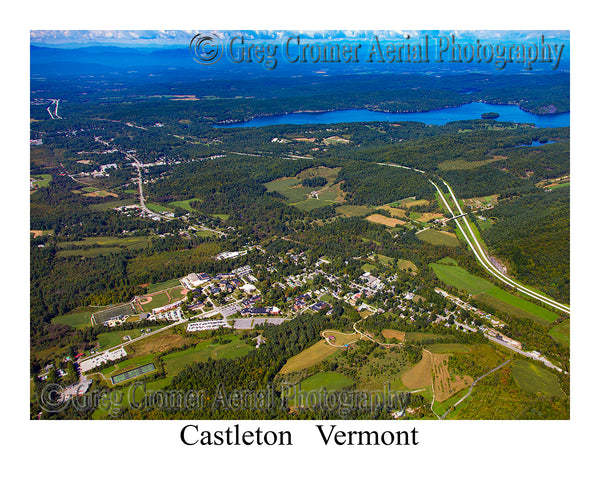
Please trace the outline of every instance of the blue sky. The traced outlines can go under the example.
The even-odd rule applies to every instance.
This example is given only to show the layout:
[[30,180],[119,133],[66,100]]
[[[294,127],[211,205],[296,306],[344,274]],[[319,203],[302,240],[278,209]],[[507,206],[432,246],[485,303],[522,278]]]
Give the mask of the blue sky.
[[[269,40],[278,41],[297,34],[305,38],[352,40],[371,40],[375,34],[382,40],[402,39],[409,35],[413,38],[423,37],[426,33],[431,37],[454,35],[464,41],[473,41],[478,40],[493,43],[506,43],[531,42],[537,40],[543,32],[548,41],[563,43],[567,52],[569,48],[569,31],[561,30],[548,31],[532,30],[523,31],[509,30],[398,30],[329,30],[325,31],[303,30],[294,31],[286,30],[242,30],[237,31],[227,31],[227,35],[243,34],[248,39],[265,41]],[[191,38],[198,33],[204,33],[208,31],[188,30],[31,30],[30,35],[30,42],[35,45],[60,46],[112,45],[117,46],[172,46],[188,44]]]

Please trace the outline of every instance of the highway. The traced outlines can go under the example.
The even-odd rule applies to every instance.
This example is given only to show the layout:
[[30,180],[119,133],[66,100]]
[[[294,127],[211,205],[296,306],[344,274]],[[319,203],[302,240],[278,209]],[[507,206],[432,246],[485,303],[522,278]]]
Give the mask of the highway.
[[[522,285],[509,277],[499,270],[496,266],[492,264],[482,247],[457,199],[451,187],[442,178],[441,180],[447,188],[459,213],[455,214],[439,186],[428,177],[428,180],[436,189],[439,194],[441,199],[449,213],[453,216],[459,229],[476,258],[486,271],[504,283],[524,294],[550,307],[570,315],[570,307],[532,290]],[[411,167],[385,163],[378,163],[378,165],[389,166],[406,169]],[[467,235],[460,221],[462,219],[464,224],[470,235]],[[412,170],[425,174],[423,171],[413,168]]]

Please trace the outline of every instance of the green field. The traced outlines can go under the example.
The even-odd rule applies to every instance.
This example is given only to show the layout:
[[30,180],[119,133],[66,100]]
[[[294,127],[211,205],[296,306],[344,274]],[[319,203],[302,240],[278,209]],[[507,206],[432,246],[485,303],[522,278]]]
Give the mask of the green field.
[[443,340],[451,338],[450,336],[424,332],[407,332],[405,338],[405,342],[408,343],[418,341],[434,340],[438,340],[443,341]]
[[145,203],[146,207],[156,213],[160,213],[166,211],[171,212],[175,211],[172,208],[165,206],[157,204],[151,203]]
[[[138,237],[126,237],[122,238],[116,237],[89,237],[84,240],[69,242],[59,242],[57,255],[62,257],[77,256],[91,258],[120,252],[125,248],[135,250],[147,248],[150,244],[150,237],[146,236]],[[73,247],[84,247],[81,249],[73,249]]]
[[539,366],[524,360],[515,360],[512,364],[512,374],[518,386],[527,392],[532,393],[540,393],[561,398],[565,397],[564,393],[561,389],[556,375],[546,370]]
[[566,320],[550,329],[549,333],[551,337],[563,345],[569,347],[570,343],[570,320]]
[[436,344],[427,345],[426,349],[433,353],[437,353],[441,354],[446,353],[469,353],[471,350],[471,346],[463,344],[443,343]]
[[35,180],[35,186],[39,188],[49,187],[51,180],[52,182],[52,175],[48,174],[41,174],[39,175],[32,175],[31,178]]
[[224,221],[228,220],[230,216],[229,214],[210,214],[211,217],[217,218]]
[[193,199],[178,201],[170,202],[168,205],[181,208],[191,212],[193,212],[198,211],[191,207],[190,202],[196,201],[201,203],[201,199],[195,198],[191,198]]
[[319,199],[311,198],[294,203],[290,204],[296,207],[303,211],[309,211],[329,205],[338,202],[331,201],[324,199],[320,194]]
[[99,334],[98,337],[99,346],[98,349],[102,350],[116,346],[124,342],[123,337],[125,336],[129,336],[133,339],[139,337],[141,334],[141,328],[136,328],[136,329],[107,332]]
[[148,293],[157,292],[168,289],[176,287],[181,285],[178,277],[177,279],[173,279],[158,283],[148,285],[147,289]]
[[338,349],[329,345],[323,340],[320,341],[296,355],[290,358],[282,368],[280,373],[283,374],[300,371],[304,369],[309,368],[321,362],[338,351]]
[[366,206],[360,205],[343,205],[336,208],[336,212],[341,215],[346,216],[364,216],[368,215],[372,213],[372,209]]
[[306,396],[311,392],[317,392],[323,389],[330,391],[336,391],[351,386],[356,383],[350,378],[338,372],[319,372],[304,380],[294,387],[289,387],[293,390],[287,392],[289,406],[301,405],[300,406],[306,405]]
[[186,366],[192,363],[203,362],[210,358],[215,359],[229,359],[241,357],[247,354],[255,348],[246,344],[245,340],[241,340],[238,336],[233,334],[223,336],[218,338],[223,338],[230,339],[231,343],[222,344],[214,343],[217,339],[212,339],[200,342],[193,347],[185,350],[172,353],[164,356],[163,359],[167,376],[172,377],[176,375]]
[[438,263],[430,264],[436,275],[440,280],[446,284],[457,288],[473,295],[477,299],[482,301],[495,308],[510,314],[527,318],[530,318],[543,324],[551,323],[558,318],[557,314],[515,295],[507,292],[496,286],[487,280],[473,275],[457,265],[450,262],[453,260],[447,257]]
[[458,247],[460,244],[458,240],[454,235],[447,232],[443,232],[431,229],[428,229],[418,234],[417,236],[420,240],[424,241],[433,245],[439,245],[453,247]]
[[468,272],[464,269],[456,265],[436,263],[433,263],[429,265],[434,271],[437,277],[443,282],[471,294],[478,294],[492,289],[494,286],[491,282],[473,275]]
[[53,324],[62,324],[70,326],[74,328],[83,328],[91,326],[91,314],[96,311],[98,311],[98,309],[87,307],[79,307],[64,315],[53,318],[52,321]]
[[535,304],[515,295],[509,293],[495,286],[489,290],[474,297],[494,307],[502,310],[510,314],[519,316],[529,318],[542,324],[548,324],[553,322],[557,319],[559,315],[542,307]]
[[152,294],[152,299],[149,303],[143,304],[141,306],[144,312],[151,312],[155,308],[161,307],[170,303],[168,296],[165,292],[160,292],[162,293]]

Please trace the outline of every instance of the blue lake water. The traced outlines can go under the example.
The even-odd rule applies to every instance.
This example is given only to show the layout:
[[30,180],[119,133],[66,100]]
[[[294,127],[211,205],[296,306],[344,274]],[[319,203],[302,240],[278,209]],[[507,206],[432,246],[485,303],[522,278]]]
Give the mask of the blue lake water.
[[482,114],[488,112],[495,112],[500,115],[495,121],[526,123],[532,123],[541,128],[565,127],[570,125],[570,113],[539,115],[526,112],[515,105],[494,105],[482,103],[471,103],[460,106],[425,112],[407,113],[390,113],[365,110],[340,110],[324,112],[303,112],[255,118],[249,121],[217,126],[221,128],[254,127],[289,124],[299,125],[306,124],[324,124],[377,121],[396,122],[409,121],[420,122],[430,125],[442,125],[452,121],[480,119]]

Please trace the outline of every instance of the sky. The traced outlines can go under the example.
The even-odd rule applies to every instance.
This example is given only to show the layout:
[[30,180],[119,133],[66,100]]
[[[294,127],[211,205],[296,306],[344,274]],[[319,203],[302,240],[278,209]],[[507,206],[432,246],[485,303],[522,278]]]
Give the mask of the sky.
[[[303,37],[317,39],[321,38],[334,39],[363,40],[370,39],[376,34],[381,40],[402,39],[409,35],[414,38],[427,34],[431,37],[448,36],[453,34],[458,38],[468,41],[480,40],[493,43],[506,42],[514,43],[519,42],[530,42],[539,39],[542,32],[549,41],[564,43],[568,51],[570,36],[568,30],[550,30],[546,31],[534,30],[521,31],[513,30],[353,30],[300,30],[296,31],[286,30],[230,30],[227,35],[242,34],[247,38],[253,40],[282,40],[291,35],[299,34]],[[173,46],[189,44],[191,38],[198,33],[206,33],[206,31],[192,30],[30,30],[30,42],[35,45],[58,46],[110,45],[117,46]]]

